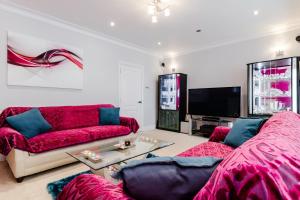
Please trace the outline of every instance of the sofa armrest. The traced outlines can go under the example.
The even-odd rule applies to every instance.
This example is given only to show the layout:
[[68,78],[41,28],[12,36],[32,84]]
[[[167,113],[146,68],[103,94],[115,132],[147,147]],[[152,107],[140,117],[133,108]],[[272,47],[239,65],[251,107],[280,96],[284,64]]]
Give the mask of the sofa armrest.
[[117,185],[116,185],[101,177],[96,175],[90,174],[84,174],[79,176],[72,180],[69,184],[64,187],[62,192],[61,192],[57,198],[57,200],[75,200],[79,199],[84,200],[94,200],[98,199],[113,200],[132,200],[132,198],[131,198],[125,194],[121,186]]
[[0,129],[0,153],[6,156],[7,156],[12,149],[15,148],[22,150],[27,150],[28,148],[28,143],[26,138],[20,133],[13,129],[9,127],[3,127],[1,128]]
[[136,120],[136,119],[128,117],[120,117],[120,122],[122,126],[126,126],[126,127],[130,128],[131,132],[137,133],[136,132],[138,131],[139,127],[139,125],[137,121]]
[[209,141],[214,142],[223,142],[225,138],[229,132],[231,128],[222,126],[219,126],[215,128],[213,133],[212,134],[209,139]]

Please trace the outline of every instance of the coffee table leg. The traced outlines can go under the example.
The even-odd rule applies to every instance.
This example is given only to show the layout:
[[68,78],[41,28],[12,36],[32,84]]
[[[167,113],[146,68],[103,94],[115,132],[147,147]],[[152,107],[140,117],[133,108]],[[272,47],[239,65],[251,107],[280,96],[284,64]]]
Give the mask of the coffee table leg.
[[111,175],[113,170],[112,169],[116,170],[120,169],[120,165],[118,164],[114,164],[116,165],[113,165],[109,167],[104,168],[99,170],[95,170],[91,169],[92,173],[96,175],[98,175],[116,184],[120,183],[119,182],[119,180],[112,178]]
[[101,177],[107,178],[105,176],[106,172],[104,172],[108,169],[106,168],[102,168],[104,169],[96,170],[91,169],[92,173],[96,175],[103,176]]

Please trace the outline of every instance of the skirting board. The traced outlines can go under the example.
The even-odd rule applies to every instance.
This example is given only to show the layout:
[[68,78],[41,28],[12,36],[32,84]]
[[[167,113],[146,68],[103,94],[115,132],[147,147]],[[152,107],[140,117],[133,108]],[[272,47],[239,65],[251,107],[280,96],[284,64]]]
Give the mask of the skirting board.
[[148,125],[150,126],[145,126],[141,128],[141,131],[148,131],[156,129],[156,126],[154,125]]
[[0,155],[0,162],[3,161],[5,161],[5,156],[1,154]]

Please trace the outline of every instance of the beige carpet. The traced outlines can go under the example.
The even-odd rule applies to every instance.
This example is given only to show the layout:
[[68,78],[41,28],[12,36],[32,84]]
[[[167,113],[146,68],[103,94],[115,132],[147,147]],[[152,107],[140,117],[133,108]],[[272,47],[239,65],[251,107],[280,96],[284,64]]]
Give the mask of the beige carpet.
[[[79,163],[72,164],[54,169],[34,175],[25,178],[22,183],[16,183],[14,178],[6,162],[0,162],[0,199],[11,200],[51,200],[51,196],[47,193],[46,186],[49,182],[52,182],[77,173],[88,170],[90,169],[86,166]],[[158,130],[155,130],[142,133],[155,138],[160,139],[176,142],[171,146],[164,149],[159,150],[153,153],[162,156],[173,156],[183,151],[200,143],[207,141],[207,139],[201,137],[191,136],[184,134],[177,133]]]

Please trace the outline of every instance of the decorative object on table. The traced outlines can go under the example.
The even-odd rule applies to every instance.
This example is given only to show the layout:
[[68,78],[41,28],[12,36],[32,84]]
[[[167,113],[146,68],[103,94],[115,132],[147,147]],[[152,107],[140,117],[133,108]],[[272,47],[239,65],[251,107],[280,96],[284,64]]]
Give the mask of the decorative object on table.
[[248,64],[248,115],[256,115],[269,116],[275,113],[282,111],[288,111],[299,112],[299,102],[298,93],[299,89],[298,80],[299,82],[298,72],[300,64],[300,57],[293,57],[289,58],[252,63]]
[[99,153],[95,153],[95,152],[88,150],[86,150],[80,153],[87,159],[95,163],[100,162],[103,158]]
[[99,111],[100,125],[119,125],[120,123],[120,108],[116,107],[112,107],[114,108],[100,108]]
[[133,141],[129,140],[123,140],[119,141],[119,143],[115,144],[114,147],[124,150],[125,149],[135,146]]
[[129,146],[125,146],[124,142],[123,144],[119,143],[115,144],[114,147],[115,147],[122,150],[129,148]]
[[131,141],[127,140],[126,139],[124,144],[126,145],[124,146],[128,146],[127,147],[131,145]]
[[187,74],[175,73],[173,74],[159,75],[159,82],[158,87],[159,94],[158,117],[157,128],[160,129],[172,131],[180,132],[180,122],[185,120],[186,114],[186,110],[187,88]]
[[8,32],[7,51],[8,79],[8,85],[32,86],[43,87],[68,88],[75,89],[83,89],[83,74],[82,51],[74,47],[55,43],[46,40],[11,32]]
[[7,121],[9,125],[22,134],[28,139],[32,138],[38,135],[39,134],[44,133],[51,130],[52,126],[45,120],[38,108],[34,108],[27,111],[17,115],[7,117],[6,120]]
[[[188,199],[192,199],[197,193],[206,183],[215,169],[222,160],[221,158],[207,157],[196,158],[172,157],[156,157],[140,160],[135,160],[122,167],[120,171],[114,174],[113,178],[119,178],[123,180],[124,189],[129,195],[135,199],[151,200],[154,199],[170,199],[175,200]],[[141,179],[143,180],[143,184],[139,184]]]

